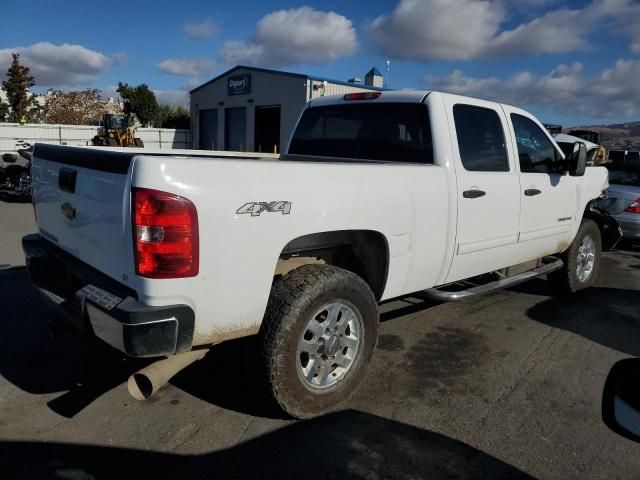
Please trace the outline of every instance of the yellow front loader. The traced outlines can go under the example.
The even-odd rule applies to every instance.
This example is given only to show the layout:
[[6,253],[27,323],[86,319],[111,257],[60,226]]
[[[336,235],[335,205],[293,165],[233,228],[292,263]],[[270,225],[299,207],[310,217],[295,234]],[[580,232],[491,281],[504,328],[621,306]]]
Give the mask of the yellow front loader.
[[103,126],[99,128],[98,133],[93,139],[93,145],[100,146],[137,147],[143,147],[144,145],[141,139],[135,137],[136,130],[140,125],[135,116],[111,114],[105,114],[103,118]]

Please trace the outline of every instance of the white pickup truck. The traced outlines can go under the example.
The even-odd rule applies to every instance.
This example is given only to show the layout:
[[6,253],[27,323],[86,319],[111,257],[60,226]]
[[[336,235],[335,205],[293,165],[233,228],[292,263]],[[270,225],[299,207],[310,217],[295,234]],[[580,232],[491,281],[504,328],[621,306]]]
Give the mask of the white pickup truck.
[[[357,93],[311,100],[302,115],[281,159],[232,158],[214,154],[36,145],[33,157],[33,190],[38,233],[22,239],[31,280],[74,321],[130,356],[182,358],[173,372],[201,356],[203,349],[226,340],[260,334],[266,381],[278,405],[294,417],[310,417],[336,408],[358,386],[376,344],[379,302],[426,289],[434,299],[458,300],[548,274],[559,290],[575,291],[593,284],[603,248],[610,248],[621,238],[618,223],[594,204],[608,187],[606,168],[585,168],[586,152],[581,143],[567,159],[539,121],[524,110],[496,103],[436,92],[405,91]],[[139,385],[147,397],[156,387]],[[151,383],[163,383],[151,374]]]

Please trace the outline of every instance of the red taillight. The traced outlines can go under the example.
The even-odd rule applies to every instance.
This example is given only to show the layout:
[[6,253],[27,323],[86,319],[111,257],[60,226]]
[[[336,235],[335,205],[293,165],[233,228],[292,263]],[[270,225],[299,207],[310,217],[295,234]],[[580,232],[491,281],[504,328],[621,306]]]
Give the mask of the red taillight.
[[640,197],[639,197],[630,205],[625,209],[625,212],[635,213],[639,213],[640,215]]
[[180,278],[197,276],[199,267],[199,238],[197,212],[193,203],[185,198],[174,194],[143,188],[132,188],[132,210],[136,271],[138,275],[150,278]]
[[356,93],[351,93],[343,95],[344,100],[370,100],[379,98],[381,96],[381,92],[360,92]]

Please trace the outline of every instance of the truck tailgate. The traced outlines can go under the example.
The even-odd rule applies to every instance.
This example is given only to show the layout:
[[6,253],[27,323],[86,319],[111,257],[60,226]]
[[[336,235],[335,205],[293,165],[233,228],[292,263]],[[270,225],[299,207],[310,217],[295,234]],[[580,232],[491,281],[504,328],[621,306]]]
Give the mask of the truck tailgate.
[[122,280],[123,276],[132,274],[134,264],[130,220],[130,168],[134,153],[86,148],[37,144],[34,151],[32,165],[33,196],[38,228],[41,235],[77,258],[115,279]]

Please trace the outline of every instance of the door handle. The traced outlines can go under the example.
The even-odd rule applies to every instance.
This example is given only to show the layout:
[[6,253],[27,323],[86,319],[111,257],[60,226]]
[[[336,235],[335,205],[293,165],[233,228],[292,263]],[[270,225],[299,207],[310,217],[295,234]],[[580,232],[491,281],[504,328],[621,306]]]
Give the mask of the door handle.
[[533,196],[538,195],[542,193],[540,190],[531,188],[533,189],[526,189],[524,192],[525,196]]
[[486,195],[486,192],[481,190],[468,190],[463,192],[463,197],[466,198],[472,199],[481,197]]

